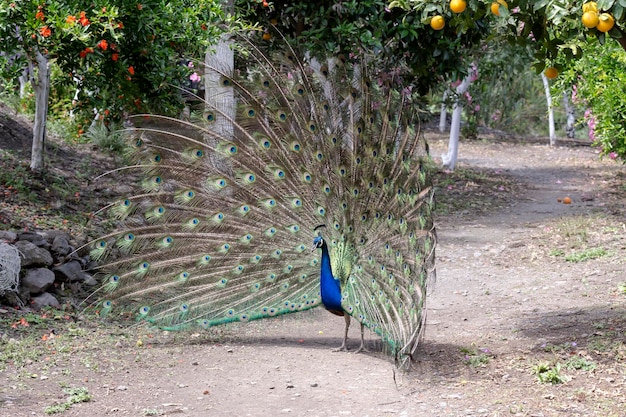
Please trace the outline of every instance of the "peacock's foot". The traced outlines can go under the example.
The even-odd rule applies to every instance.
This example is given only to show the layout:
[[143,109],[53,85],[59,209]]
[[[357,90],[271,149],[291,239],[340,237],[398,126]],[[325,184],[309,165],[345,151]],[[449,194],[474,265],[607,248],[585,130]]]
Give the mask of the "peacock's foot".
[[347,352],[349,350],[347,346],[344,344],[343,343],[340,347],[332,349],[331,351],[334,352],[340,352],[345,351]]
[[366,348],[362,343],[358,349],[353,353],[357,354],[356,353],[364,352],[369,353],[370,351],[370,350]]

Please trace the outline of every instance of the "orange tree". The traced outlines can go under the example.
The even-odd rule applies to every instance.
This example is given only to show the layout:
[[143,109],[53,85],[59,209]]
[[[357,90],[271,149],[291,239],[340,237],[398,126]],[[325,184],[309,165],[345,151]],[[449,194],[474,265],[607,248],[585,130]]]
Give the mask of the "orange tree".
[[[585,102],[593,116],[592,122],[596,143],[601,146],[604,154],[626,161],[626,119],[623,115],[626,100],[623,88],[624,75],[620,72],[626,48],[626,0],[577,1],[573,0],[513,0],[509,1],[467,0],[467,11],[490,10],[493,16],[491,29],[503,30],[509,43],[531,47],[534,52],[535,68],[538,73],[546,68],[555,66],[558,70],[568,70],[570,84],[560,82],[561,92],[576,82],[578,88],[579,98]],[[435,11],[451,21],[449,25],[463,27],[467,19],[448,10],[447,2],[438,2],[419,0],[398,0],[391,4],[406,10],[425,11],[437,4]],[[617,51],[606,43],[619,45],[621,52]],[[572,76],[572,71],[582,72],[584,77]],[[612,88],[606,88],[610,78]],[[587,45],[592,40],[592,49]],[[595,56],[589,57],[584,55],[590,53]]]
[[424,2],[425,7],[420,9],[390,7],[389,1],[381,0],[347,1],[325,0],[317,2],[275,1],[235,1],[238,14],[265,26],[266,33],[263,38],[270,48],[273,42],[281,42],[282,36],[294,41],[315,56],[342,56],[346,59],[358,59],[366,55],[370,63],[369,74],[381,81],[391,82],[399,88],[414,91],[416,96],[423,96],[434,86],[441,82],[446,74],[466,71],[469,53],[488,32],[490,17],[487,10],[478,8],[458,14],[455,21],[437,18],[430,26],[433,16],[440,15],[445,3]]
[[113,2],[106,0],[47,0],[0,0],[0,50],[4,52],[0,60],[0,68],[6,77],[13,77],[25,68],[30,66],[35,99],[35,123],[31,169],[40,170],[43,166],[43,149],[50,83],[50,63],[55,62],[66,76],[65,83],[79,83],[80,93],[75,106],[80,115],[93,117],[94,108],[104,117],[119,118],[124,112],[149,111],[171,111],[180,106],[180,94],[176,87],[187,80],[189,69],[180,63],[190,57],[201,57],[210,41],[218,35],[216,23],[221,16],[220,2],[211,0],[125,0]]

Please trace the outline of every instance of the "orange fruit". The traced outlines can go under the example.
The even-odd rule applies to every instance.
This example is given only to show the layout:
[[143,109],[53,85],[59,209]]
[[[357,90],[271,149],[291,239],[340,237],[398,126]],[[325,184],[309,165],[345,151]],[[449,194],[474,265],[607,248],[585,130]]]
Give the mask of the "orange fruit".
[[453,12],[457,13],[461,13],[466,10],[467,4],[465,0],[451,0],[450,3],[450,8]]
[[565,204],[571,204],[572,202],[571,198],[569,197],[564,197],[562,201],[564,205]]
[[598,23],[596,27],[600,32],[607,32],[613,28],[615,22],[613,17],[611,14],[607,13],[603,13],[599,15],[598,19],[599,19]]
[[500,16],[500,7],[503,7],[508,10],[508,5],[506,1],[502,0],[497,0],[497,2],[492,2],[490,8],[492,13],[497,16]]
[[558,70],[554,67],[550,67],[545,69],[544,74],[548,79],[555,79],[558,75]]
[[262,36],[262,39],[267,41],[271,39],[271,34],[267,32],[264,32]]
[[588,11],[598,12],[597,3],[592,1],[584,4],[583,4],[582,8],[583,12],[590,12]]
[[443,29],[445,25],[445,21],[442,15],[436,15],[431,18],[430,24],[431,28],[435,30],[439,30]]
[[582,20],[583,25],[588,28],[593,28],[597,26],[599,22],[599,20],[598,13],[594,11],[587,11],[583,13]]

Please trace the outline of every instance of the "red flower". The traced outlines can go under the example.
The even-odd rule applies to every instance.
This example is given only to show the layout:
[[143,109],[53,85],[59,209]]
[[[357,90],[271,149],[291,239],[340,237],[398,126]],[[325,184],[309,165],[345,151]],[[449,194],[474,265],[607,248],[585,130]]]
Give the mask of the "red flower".
[[37,20],[43,21],[45,19],[45,15],[44,14],[40,9],[36,14],[35,16]]
[[93,48],[89,47],[87,47],[79,53],[79,55],[81,58],[85,58],[89,53],[93,53],[94,52]]
[[132,75],[136,74],[135,73],[134,67],[133,66],[129,66],[131,67],[128,67],[128,72]]
[[207,25],[203,23],[201,26],[201,29],[206,31],[207,29]]
[[103,39],[104,40],[99,41],[97,45],[102,51],[103,49],[103,51],[108,49],[108,43],[107,41]]
[[115,53],[114,52],[111,56],[111,59],[115,62],[117,62],[119,58],[119,54]]
[[80,12],[80,17],[79,21],[82,26],[88,26],[90,23],[89,19],[86,16],[85,12],[83,11]]
[[78,19],[74,16],[73,15],[69,15],[66,19],[66,22],[70,24],[74,24],[76,21]]
[[40,28],[40,34],[44,37],[49,37],[51,34],[51,29],[47,26],[43,26],[45,27]]
[[122,29],[124,27],[123,22],[120,21],[119,23],[118,21],[117,28]]

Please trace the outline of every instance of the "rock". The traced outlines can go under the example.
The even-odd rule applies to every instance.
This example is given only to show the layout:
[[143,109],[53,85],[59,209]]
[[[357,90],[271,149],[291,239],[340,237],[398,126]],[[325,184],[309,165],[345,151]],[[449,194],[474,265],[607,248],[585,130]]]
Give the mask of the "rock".
[[50,293],[45,292],[37,296],[32,297],[31,305],[33,309],[38,310],[44,307],[60,308],[61,306],[57,299]]
[[0,231],[0,241],[5,241],[9,243],[14,243],[17,239],[17,233],[9,231]]
[[26,270],[24,276],[21,281],[21,286],[23,289],[31,294],[35,294],[42,293],[54,283],[55,279],[55,274],[50,270],[46,268],[34,268]]
[[39,247],[35,244],[29,241],[21,240],[16,242],[14,246],[20,251],[21,257],[21,267],[40,266],[50,266],[54,263],[51,254],[46,249]]
[[82,284],[88,287],[94,287],[100,284],[99,283],[92,275],[91,275],[87,273],[83,272],[82,277],[83,275],[83,279]]
[[28,241],[34,244],[39,247],[46,248],[46,249],[50,247],[50,245],[46,239],[40,234],[35,232],[22,232],[18,234],[18,241]]
[[64,257],[74,251],[71,245],[70,247],[69,241],[64,235],[59,235],[54,238],[52,243],[51,250],[52,254],[56,256],[58,260]]
[[70,238],[68,234],[66,232],[58,230],[46,230],[48,231],[41,232],[42,237],[50,243],[53,243],[55,239],[59,237],[63,238],[67,241],[69,242]]
[[53,268],[54,273],[58,281],[63,282],[70,282],[85,281],[86,278],[81,266],[80,262],[74,260],[63,264],[57,267]]

